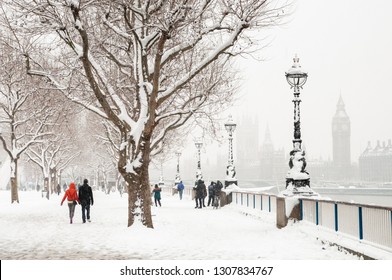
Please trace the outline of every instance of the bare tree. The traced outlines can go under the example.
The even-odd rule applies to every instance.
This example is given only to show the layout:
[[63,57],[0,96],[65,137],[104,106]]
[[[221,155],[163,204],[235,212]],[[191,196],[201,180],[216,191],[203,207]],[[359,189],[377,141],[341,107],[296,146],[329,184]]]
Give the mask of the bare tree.
[[[113,124],[107,121],[102,121],[103,130],[104,134],[103,135],[97,134],[96,136],[97,140],[103,144],[107,157],[107,165],[111,170],[114,167],[116,167],[118,162],[121,143],[120,142],[120,134],[118,130]],[[115,174],[115,189],[119,191],[122,195],[122,190],[119,186],[121,179],[121,175],[118,171]]]
[[81,153],[72,150],[72,142],[69,141],[69,137],[67,137],[63,134],[58,134],[43,142],[36,145],[30,147],[26,153],[30,161],[34,163],[41,169],[44,180],[44,189],[46,192],[46,196],[49,200],[50,193],[51,195],[55,190],[56,185],[59,184],[57,177],[57,173],[65,169],[73,159],[74,159]]
[[[51,83],[70,98],[111,122],[120,131],[121,147],[117,166],[128,186],[128,226],[132,225],[137,215],[144,226],[152,227],[148,168],[151,154],[162,149],[165,139],[192,120],[204,119],[213,121],[216,108],[223,109],[232,99],[234,91],[231,59],[236,55],[248,52],[254,44],[247,31],[275,25],[280,19],[283,12],[282,6],[273,0],[124,0],[12,0],[12,12],[15,32],[43,36],[53,41],[52,46],[59,46],[48,51],[44,57],[38,52],[26,52],[29,73],[47,78]],[[50,55],[56,56],[48,66],[42,61]],[[42,43],[43,39],[35,42]]]
[[11,203],[15,202],[19,203],[18,190],[18,162],[22,154],[31,146],[42,141],[44,137],[52,133],[46,130],[52,111],[47,105],[44,105],[37,89],[37,81],[27,75],[21,55],[13,50],[9,45],[2,42],[0,45],[0,59],[2,71],[0,73],[0,124],[3,128],[0,132],[0,140],[11,161]]

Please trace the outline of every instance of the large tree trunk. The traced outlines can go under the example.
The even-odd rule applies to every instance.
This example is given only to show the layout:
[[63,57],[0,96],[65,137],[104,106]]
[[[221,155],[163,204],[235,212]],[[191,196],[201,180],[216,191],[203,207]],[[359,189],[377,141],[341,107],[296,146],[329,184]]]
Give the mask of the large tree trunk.
[[57,182],[56,173],[56,168],[50,168],[50,193],[52,194],[56,192],[56,180]]
[[[144,144],[140,152],[142,154],[141,159],[141,165],[130,172],[126,167],[129,160],[129,150],[125,148],[119,151],[118,170],[126,182],[128,197],[128,227],[132,226],[135,222],[135,219],[139,219],[143,225],[149,228],[153,228],[153,225],[151,213],[151,191],[149,181],[149,175],[148,168],[149,170],[150,142],[144,138],[143,144]],[[126,140],[126,133],[122,134],[122,139]]]
[[17,160],[11,159],[11,176],[10,180],[11,188],[11,203],[17,202],[18,204],[19,202],[18,191],[17,172]]
[[141,168],[139,174],[133,174],[129,177],[126,178],[127,183],[128,197],[128,227],[133,226],[135,219],[139,219],[143,225],[149,228],[153,228],[152,218],[151,213],[151,192],[149,182],[148,168],[148,164],[143,164]]

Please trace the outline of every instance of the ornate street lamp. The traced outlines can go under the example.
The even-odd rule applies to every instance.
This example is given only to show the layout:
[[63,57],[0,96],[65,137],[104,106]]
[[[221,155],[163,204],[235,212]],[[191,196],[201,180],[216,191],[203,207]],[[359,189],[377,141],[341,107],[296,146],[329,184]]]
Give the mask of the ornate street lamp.
[[226,173],[225,187],[226,187],[231,184],[237,184],[238,183],[236,177],[235,178],[236,173],[234,164],[233,151],[233,133],[236,129],[236,125],[233,120],[231,115],[230,115],[226,123],[224,124],[227,131],[229,135],[229,146],[228,163]]
[[203,144],[202,139],[200,138],[198,138],[194,140],[195,145],[198,152],[198,159],[196,175],[196,181],[199,181],[197,180],[202,179],[201,162],[201,151]]
[[177,151],[178,152],[175,152],[176,157],[177,155],[177,172],[175,178],[175,185],[179,184],[181,180],[180,173],[179,162],[181,154],[181,152]]
[[305,170],[306,166],[305,153],[302,149],[301,144],[302,144],[300,126],[300,90],[306,82],[308,75],[301,67],[299,63],[299,59],[296,54],[293,65],[285,74],[287,81],[294,90],[294,97],[293,101],[294,105],[294,130],[293,149],[290,153],[289,170],[286,176],[286,189],[289,194],[293,194],[314,195],[315,193],[310,188],[310,178],[309,173]]

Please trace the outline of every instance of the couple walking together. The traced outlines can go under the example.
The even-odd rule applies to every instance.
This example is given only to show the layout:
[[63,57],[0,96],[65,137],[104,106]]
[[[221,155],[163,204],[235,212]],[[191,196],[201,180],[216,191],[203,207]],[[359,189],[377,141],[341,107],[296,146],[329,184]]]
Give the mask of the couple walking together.
[[71,182],[69,187],[66,191],[60,205],[63,205],[64,200],[67,198],[67,202],[69,209],[69,214],[70,222],[72,225],[75,209],[77,203],[81,204],[82,208],[82,217],[83,223],[86,223],[86,217],[88,222],[91,222],[90,217],[90,205],[94,204],[92,189],[88,184],[88,180],[84,179],[83,185],[79,187],[79,195],[75,187],[75,183]]

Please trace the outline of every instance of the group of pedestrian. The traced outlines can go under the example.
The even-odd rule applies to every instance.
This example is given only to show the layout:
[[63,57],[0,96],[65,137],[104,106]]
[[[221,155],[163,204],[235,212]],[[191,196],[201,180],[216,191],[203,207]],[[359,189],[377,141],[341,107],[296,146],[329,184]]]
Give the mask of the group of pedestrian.
[[[79,186],[77,191],[75,183],[71,182],[68,189],[67,188],[61,202],[61,207],[66,198],[69,209],[69,214],[70,222],[72,225],[76,205],[80,203],[82,210],[82,223],[91,222],[90,215],[90,208],[94,203],[92,188],[88,184],[88,180],[84,179],[83,185]],[[207,188],[203,180],[199,179],[196,183],[193,189],[195,193],[196,208],[202,209],[200,208],[206,207],[205,200],[208,194],[208,202],[207,206],[215,206],[214,202],[219,201],[220,192],[223,186],[220,181],[215,182],[211,181],[207,193]],[[156,183],[151,194],[154,196],[154,202],[156,207],[161,206],[161,193],[162,189]],[[184,185],[181,180],[177,185],[180,201],[183,197]]]
[[223,186],[221,182],[219,181],[216,182],[212,181],[211,182],[209,186],[207,192],[207,187],[202,179],[199,179],[195,184],[194,188],[193,188],[195,192],[195,200],[196,204],[195,208],[199,208],[200,209],[204,207],[206,207],[205,204],[205,199],[208,194],[208,200],[207,207],[211,205],[212,206],[216,205],[213,203],[219,201],[220,192]]
[[82,220],[84,224],[86,221],[91,222],[90,215],[90,205],[93,205],[94,203],[92,188],[88,184],[88,180],[84,179],[83,185],[82,185],[76,190],[75,183],[71,182],[68,189],[66,190],[61,203],[61,207],[66,198],[69,209],[69,214],[70,222],[72,225],[76,204],[80,204],[82,208]]

